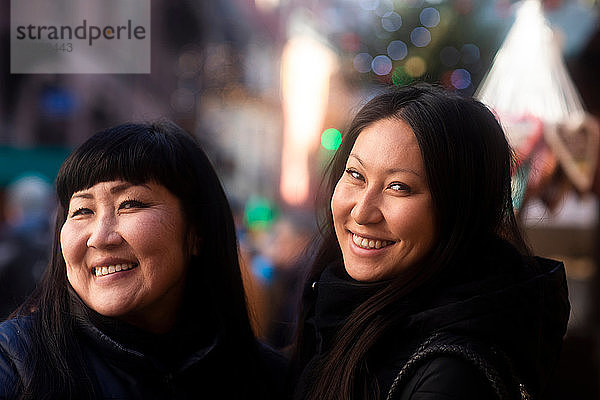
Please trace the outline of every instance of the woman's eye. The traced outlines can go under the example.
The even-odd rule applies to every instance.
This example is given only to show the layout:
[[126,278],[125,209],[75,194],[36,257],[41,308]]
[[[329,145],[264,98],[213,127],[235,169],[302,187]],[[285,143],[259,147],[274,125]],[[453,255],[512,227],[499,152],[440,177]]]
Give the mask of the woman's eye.
[[403,183],[399,182],[393,182],[395,183],[391,183],[388,187],[393,190],[396,191],[406,193],[410,193],[411,190],[409,186]]
[[147,204],[137,200],[126,200],[119,205],[119,210],[127,209],[142,208],[146,208]]
[[78,209],[77,209],[71,213],[71,217],[74,217],[83,215],[87,215],[92,214],[92,212],[89,208],[85,208],[83,207]]
[[356,171],[351,169],[347,169],[346,172],[349,175],[353,178],[355,179],[362,180],[360,181],[364,180],[363,176],[359,173]]

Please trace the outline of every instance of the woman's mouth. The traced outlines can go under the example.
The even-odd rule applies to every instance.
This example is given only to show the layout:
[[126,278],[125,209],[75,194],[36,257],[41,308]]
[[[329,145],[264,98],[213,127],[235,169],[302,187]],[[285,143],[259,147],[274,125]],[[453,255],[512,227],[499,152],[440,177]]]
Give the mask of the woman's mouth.
[[117,272],[129,270],[137,267],[139,265],[135,263],[124,263],[122,264],[109,265],[105,266],[92,268],[92,274],[96,276],[96,277],[109,275]]
[[391,241],[376,239],[365,238],[354,233],[352,233],[352,240],[355,245],[363,249],[371,250],[374,249],[380,249],[396,242]]

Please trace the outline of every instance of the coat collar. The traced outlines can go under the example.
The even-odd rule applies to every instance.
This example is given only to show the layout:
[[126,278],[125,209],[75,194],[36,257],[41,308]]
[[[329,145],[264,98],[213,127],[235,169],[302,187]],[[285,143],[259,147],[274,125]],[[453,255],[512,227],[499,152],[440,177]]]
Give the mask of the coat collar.
[[150,366],[159,370],[175,372],[181,372],[203,359],[216,350],[221,341],[221,336],[211,323],[201,323],[188,315],[184,313],[184,317],[171,332],[164,334],[154,334],[113,318],[105,317],[92,310],[83,303],[76,294],[72,292],[71,311],[74,318],[76,331],[88,343],[99,351],[107,358],[116,360],[121,364],[130,364],[137,367]]

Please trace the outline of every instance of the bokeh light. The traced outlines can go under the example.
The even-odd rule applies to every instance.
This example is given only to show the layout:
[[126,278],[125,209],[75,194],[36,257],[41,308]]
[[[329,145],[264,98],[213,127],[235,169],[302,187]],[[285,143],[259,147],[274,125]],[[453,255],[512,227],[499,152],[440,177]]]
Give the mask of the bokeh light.
[[303,204],[309,199],[310,189],[310,154],[318,143],[318,138],[321,134],[329,97],[329,88],[331,77],[337,67],[337,59],[331,49],[310,35],[298,34],[291,37],[284,46],[281,58],[281,87],[283,116],[283,138],[281,156],[281,169],[279,190],[283,201],[289,205],[297,206]]
[[451,46],[447,46],[442,49],[440,53],[440,59],[443,65],[450,67],[456,65],[459,61],[461,54],[456,48]]
[[387,52],[389,56],[392,60],[401,60],[406,57],[408,53],[408,49],[406,44],[402,41],[398,40],[394,40],[389,44],[387,48]]
[[473,64],[479,61],[480,57],[480,51],[478,47],[476,45],[472,44],[465,44],[462,48],[461,50],[463,63],[468,64]]
[[441,75],[440,80],[441,85],[447,89],[455,89],[451,82],[451,76],[453,71],[446,71]]
[[262,254],[259,253],[252,257],[251,266],[252,272],[255,277],[263,284],[269,284],[272,280],[275,273],[275,268],[272,261]]
[[325,149],[330,150],[337,150],[341,143],[342,137],[341,132],[334,128],[329,128],[324,131],[321,136],[321,144]]
[[383,16],[381,21],[383,29],[389,32],[394,32],[398,30],[402,25],[402,19],[400,15],[395,12],[388,12]]
[[392,69],[392,62],[390,58],[384,55],[379,55],[374,58],[371,66],[374,73],[378,75],[386,75],[390,73]]
[[273,223],[275,214],[272,203],[266,198],[259,196],[252,196],[247,202],[245,206],[244,213],[245,221],[248,227],[253,230],[256,229],[268,229]]
[[373,57],[367,53],[359,53],[354,57],[353,64],[356,70],[361,73],[366,73],[370,71],[371,69],[371,64],[373,60]]
[[397,86],[401,86],[406,85],[412,82],[413,78],[409,75],[406,72],[404,67],[400,66],[396,68],[395,68],[393,73],[392,76],[392,83]]
[[44,90],[39,101],[43,114],[53,117],[64,117],[70,115],[79,108],[80,102],[75,93],[64,88],[56,87],[51,87]]
[[462,69],[457,69],[452,72],[450,79],[453,86],[457,89],[465,89],[471,85],[471,76],[468,70]]
[[413,78],[417,78],[421,76],[425,73],[427,69],[427,65],[424,59],[418,56],[412,56],[406,60],[404,67],[406,72],[409,76]]
[[417,27],[412,31],[410,35],[411,41],[415,46],[420,47],[424,47],[428,45],[431,41],[431,34],[426,28],[422,27]]
[[436,27],[440,22],[441,17],[439,12],[436,8],[429,7],[422,10],[420,14],[420,20],[422,24],[426,27],[431,28]]

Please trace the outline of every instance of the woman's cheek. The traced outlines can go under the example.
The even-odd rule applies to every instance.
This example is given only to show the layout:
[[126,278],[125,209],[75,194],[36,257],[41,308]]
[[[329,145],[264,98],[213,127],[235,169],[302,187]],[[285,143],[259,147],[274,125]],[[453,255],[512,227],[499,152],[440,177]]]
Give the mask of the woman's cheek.
[[72,231],[67,221],[63,225],[61,229],[60,236],[60,242],[62,254],[66,262],[68,261],[70,252],[70,245],[71,241]]
[[335,220],[336,217],[342,217],[344,213],[350,202],[350,196],[347,189],[343,186],[346,186],[340,181],[336,186],[332,197],[331,204],[331,209]]
[[66,221],[61,230],[60,237],[61,250],[65,261],[68,267],[73,265],[83,260],[86,250],[86,244],[84,236],[80,229],[76,229],[71,221]]

